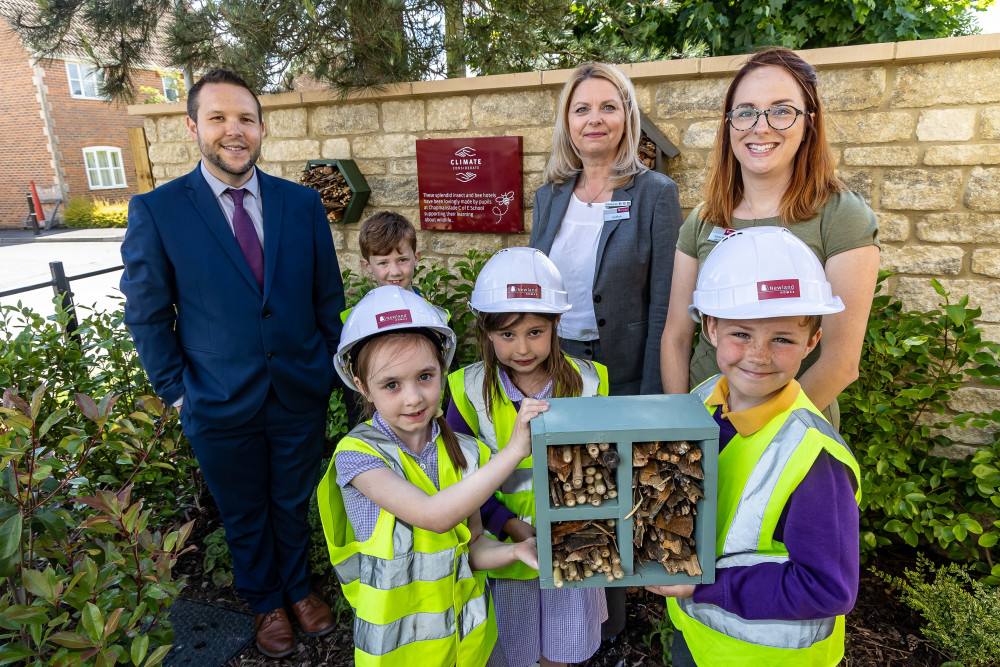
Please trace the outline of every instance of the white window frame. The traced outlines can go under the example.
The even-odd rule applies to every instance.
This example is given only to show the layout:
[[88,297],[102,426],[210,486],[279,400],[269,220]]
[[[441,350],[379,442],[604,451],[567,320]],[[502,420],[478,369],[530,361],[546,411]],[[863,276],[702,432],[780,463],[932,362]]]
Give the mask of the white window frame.
[[[66,71],[71,97],[77,99],[107,100],[107,98],[99,93],[100,86],[103,82],[103,70],[94,67],[85,63],[66,61]],[[78,84],[80,91],[79,95],[74,89],[74,82]]]
[[[84,165],[90,190],[120,189],[128,187],[125,175],[124,164],[122,158],[122,152],[120,148],[109,146],[91,146],[83,149]],[[102,164],[102,154],[104,159]]]
[[169,102],[176,102],[179,98],[179,91],[176,84],[176,80],[169,76],[161,76],[162,85],[164,92],[164,99]]

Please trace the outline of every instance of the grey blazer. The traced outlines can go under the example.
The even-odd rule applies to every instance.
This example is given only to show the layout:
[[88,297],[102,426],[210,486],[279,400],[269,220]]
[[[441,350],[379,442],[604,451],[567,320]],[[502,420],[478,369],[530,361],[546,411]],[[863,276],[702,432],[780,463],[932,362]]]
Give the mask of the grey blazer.
[[[679,204],[677,184],[665,175],[651,170],[638,175],[628,184],[613,191],[612,200],[631,200],[629,219],[604,222],[598,245],[593,295],[601,348],[609,373],[609,381],[618,391],[611,392],[625,395],[662,393],[660,374],[660,342],[666,319],[678,231],[683,221]],[[575,181],[568,180],[562,183],[546,183],[535,192],[530,246],[549,253],[571,198]]]

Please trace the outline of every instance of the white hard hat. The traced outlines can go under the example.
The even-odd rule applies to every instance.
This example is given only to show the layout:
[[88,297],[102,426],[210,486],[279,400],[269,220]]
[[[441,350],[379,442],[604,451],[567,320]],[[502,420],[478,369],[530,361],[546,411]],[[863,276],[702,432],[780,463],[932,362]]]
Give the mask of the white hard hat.
[[439,340],[446,367],[450,366],[456,350],[456,337],[452,329],[443,322],[436,308],[415,293],[394,285],[386,285],[371,290],[353,308],[344,325],[335,361],[336,370],[348,387],[358,390],[353,377],[351,352],[367,339],[380,334],[410,330],[417,332],[425,331]]
[[490,313],[521,312],[557,314],[567,312],[571,308],[561,275],[552,261],[540,250],[524,247],[513,247],[500,250],[483,267],[477,279],[470,300],[470,306],[475,312]]
[[843,311],[845,307],[840,298],[833,295],[822,266],[814,252],[788,229],[781,227],[754,227],[728,234],[710,253],[700,271],[689,312],[697,322],[703,314],[726,319],[757,319],[788,316],[824,315]]

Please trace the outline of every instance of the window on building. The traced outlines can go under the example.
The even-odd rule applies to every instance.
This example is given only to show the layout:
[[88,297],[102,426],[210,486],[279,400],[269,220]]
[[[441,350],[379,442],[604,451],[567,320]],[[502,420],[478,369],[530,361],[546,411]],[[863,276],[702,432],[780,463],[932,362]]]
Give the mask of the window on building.
[[100,86],[103,82],[103,70],[81,63],[66,62],[66,69],[72,98],[95,99],[107,99],[99,93]]
[[89,187],[93,190],[98,189],[122,188],[127,187],[121,153],[119,148],[104,146],[97,146],[83,149]]
[[178,91],[177,82],[175,78],[171,76],[163,76],[162,79],[165,99],[170,102],[176,102],[179,96]]

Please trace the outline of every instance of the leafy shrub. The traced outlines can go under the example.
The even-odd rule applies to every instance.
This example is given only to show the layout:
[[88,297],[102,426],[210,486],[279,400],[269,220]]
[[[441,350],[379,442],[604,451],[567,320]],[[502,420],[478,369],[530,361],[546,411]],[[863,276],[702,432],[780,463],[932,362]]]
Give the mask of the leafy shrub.
[[[316,488],[314,488],[310,498],[307,519],[310,528],[309,567],[311,573],[314,577],[329,578],[334,574],[327,543],[318,507],[318,498]],[[332,459],[332,455],[326,456],[320,461],[318,475],[322,477],[326,472]],[[340,588],[336,586],[332,588]]]
[[[449,270],[436,261],[428,265],[418,264],[414,273],[413,286],[427,301],[448,311],[451,317],[449,324],[456,334],[458,341],[455,362],[459,367],[475,362],[478,358],[475,339],[475,317],[468,305],[475,282],[484,265],[496,251],[486,253],[473,249],[466,253],[463,259],[454,263],[453,269]],[[365,294],[376,286],[370,275],[357,275],[349,269],[344,269],[343,278],[348,307],[353,307]]]
[[[151,512],[142,501],[131,502],[132,482],[87,495],[93,481],[86,478],[89,458],[107,447],[107,442],[125,434],[155,451],[177,414],[155,397],[139,397],[137,410],[128,415],[115,411],[117,397],[108,395],[98,402],[83,394],[74,394],[75,409],[63,405],[48,413],[42,409],[49,389],[42,383],[26,402],[12,389],[5,390],[0,415],[0,448],[3,466],[0,485],[0,664],[19,662],[25,665],[112,665],[129,657],[135,665],[158,665],[169,650],[172,634],[165,612],[180,589],[180,583],[172,581],[171,572],[194,522],[172,532],[150,531]],[[140,471],[142,464],[133,460],[121,463],[129,480]]]
[[231,553],[225,540],[225,528],[219,528],[205,537],[203,541],[204,552],[203,563],[203,574],[211,573],[212,584],[220,588],[230,587],[234,583],[233,570],[233,562]]
[[968,667],[1000,664],[1000,590],[971,577],[966,568],[956,563],[937,568],[926,557],[920,556],[916,570],[904,570],[904,577],[892,577],[880,572],[876,574],[902,592],[902,600],[914,610],[918,611],[927,623],[921,631],[943,652]]
[[[67,337],[64,332],[70,315],[55,302],[56,314],[48,320],[28,309],[9,306],[0,307],[0,390],[11,388],[23,392],[43,382],[51,389],[41,396],[39,409],[42,414],[52,414],[73,406],[73,394],[96,395],[114,395],[123,414],[142,413],[140,397],[154,394],[123,321],[123,312],[101,313],[78,307],[81,319],[77,333],[79,340]],[[107,432],[102,447],[91,452],[83,463],[80,492],[92,495],[107,484],[122,487],[131,483],[135,497],[157,498],[160,506],[151,519],[153,529],[164,529],[191,505],[198,489],[194,476],[196,465],[189,443],[182,434],[178,419],[164,421],[165,431],[159,434],[156,448],[152,448],[134,422],[123,423]]]
[[115,201],[99,198],[92,200],[82,197],[71,198],[64,210],[63,221],[66,226],[72,228],[127,228],[128,200]]
[[329,401],[327,410],[325,436],[326,441],[335,443],[348,432],[348,413],[344,398],[344,389],[337,388],[332,392]]
[[841,432],[857,454],[862,473],[862,548],[868,552],[896,537],[913,546],[923,543],[935,546],[954,559],[976,561],[984,571],[992,569],[991,582],[1000,581],[1000,566],[996,547],[1000,533],[1000,441],[979,448],[970,459],[955,461],[930,454],[933,446],[949,447],[952,441],[943,434],[932,434],[931,428],[983,426],[1000,423],[1000,411],[976,415],[968,413],[947,417],[948,401],[968,376],[988,385],[1000,385],[999,345],[982,340],[982,332],[972,321],[981,315],[980,309],[969,308],[967,295],[954,304],[937,280],[932,283],[943,301],[940,308],[928,312],[904,311],[900,302],[881,292],[887,273],[880,276],[860,366],[860,378],[839,397],[842,409]]
[[[674,629],[668,613],[664,608],[662,617],[650,616],[651,625],[651,629],[649,633],[643,636],[643,641],[650,650],[655,650],[654,642],[659,642],[661,649],[661,657],[662,665],[668,667],[672,665],[672,649]],[[647,612],[651,610],[647,606]]]

